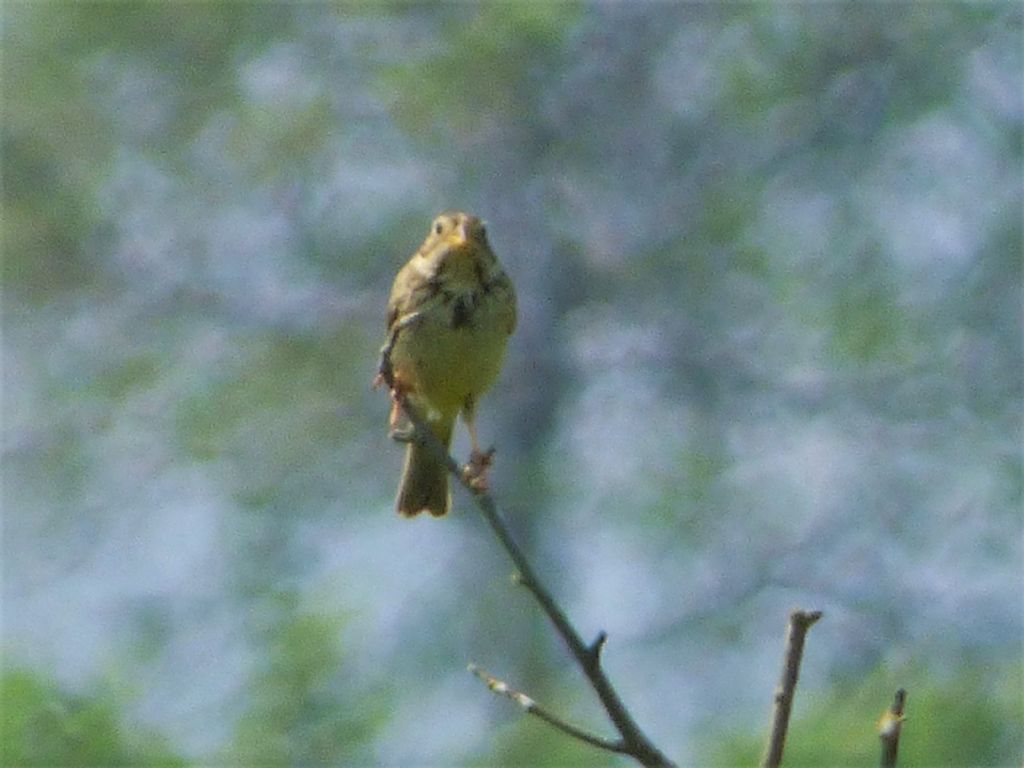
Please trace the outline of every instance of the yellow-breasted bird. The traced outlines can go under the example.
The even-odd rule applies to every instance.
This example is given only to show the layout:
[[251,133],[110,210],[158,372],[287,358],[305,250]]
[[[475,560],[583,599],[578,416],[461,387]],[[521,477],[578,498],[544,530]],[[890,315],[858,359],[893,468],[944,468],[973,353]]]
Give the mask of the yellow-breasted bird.
[[[486,468],[487,458],[480,450],[474,422],[478,399],[492,385],[500,372],[507,341],[516,327],[516,300],[513,286],[490,247],[481,220],[463,212],[445,212],[435,219],[424,242],[395,278],[387,306],[388,350],[395,392],[409,398],[444,446],[450,447],[455,421],[460,411],[469,430],[472,446],[471,464]],[[411,517],[425,510],[438,517],[446,513],[451,503],[446,468],[427,447],[413,440],[407,444],[405,461],[396,503],[398,514]],[[393,429],[400,418],[397,402],[389,419]]]

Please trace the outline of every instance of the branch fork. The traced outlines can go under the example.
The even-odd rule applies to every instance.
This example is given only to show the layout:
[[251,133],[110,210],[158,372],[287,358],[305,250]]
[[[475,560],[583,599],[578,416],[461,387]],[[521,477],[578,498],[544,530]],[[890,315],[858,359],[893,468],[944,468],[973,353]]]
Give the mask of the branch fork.
[[[583,742],[604,750],[630,756],[648,768],[674,768],[674,764],[652,743],[635,722],[604,672],[600,657],[608,636],[602,631],[590,645],[584,642],[561,608],[537,576],[531,564],[513,538],[485,484],[477,482],[472,460],[466,468],[460,467],[430,428],[424,418],[396,384],[390,356],[399,332],[407,323],[393,327],[382,350],[377,374],[374,379],[374,388],[384,385],[390,390],[395,407],[403,410],[410,424],[411,434],[401,439],[415,439],[427,446],[465,488],[470,491],[480,511],[516,568],[516,580],[532,594],[561,637],[597,695],[620,737],[614,740],[596,736],[566,722],[539,705],[527,695],[512,689],[504,682],[492,677],[475,665],[470,665],[470,671],[486,683],[490,690],[515,702],[528,713],[538,717],[559,730]],[[483,460],[485,467],[490,464],[493,452],[489,452]]]

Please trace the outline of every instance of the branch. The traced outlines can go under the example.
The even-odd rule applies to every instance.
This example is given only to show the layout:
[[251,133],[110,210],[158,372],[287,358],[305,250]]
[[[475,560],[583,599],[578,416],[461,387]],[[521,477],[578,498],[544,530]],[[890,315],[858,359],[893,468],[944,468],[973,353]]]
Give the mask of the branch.
[[[673,764],[646,736],[633,719],[605,674],[599,659],[607,636],[602,631],[592,644],[585,644],[560,607],[540,580],[498,513],[494,500],[486,490],[477,487],[452,457],[417,410],[400,391],[395,390],[390,354],[401,328],[397,323],[382,351],[379,369],[375,384],[385,383],[413,427],[411,436],[401,438],[415,440],[432,451],[471,494],[481,512],[518,571],[517,579],[534,597],[563,640],[595,691],[610,719],[621,737],[621,753],[629,755],[648,768],[672,768]],[[582,739],[593,745],[594,740]]]
[[810,627],[822,617],[822,611],[805,612],[795,608],[790,614],[784,653],[784,663],[781,678],[775,694],[772,727],[769,741],[761,764],[763,768],[777,768],[781,763],[792,705],[799,674],[805,638]]
[[622,754],[627,752],[627,748],[621,740],[613,741],[594,735],[567,722],[544,708],[530,697],[509,687],[505,682],[493,677],[476,665],[471,663],[468,667],[469,671],[484,682],[490,690],[511,700],[523,708],[526,713],[534,715],[567,735],[591,745],[604,750]]
[[906,697],[906,690],[901,688],[896,691],[893,703],[883,714],[878,722],[878,730],[882,745],[880,764],[881,768],[895,768],[902,725],[905,720],[904,712]]

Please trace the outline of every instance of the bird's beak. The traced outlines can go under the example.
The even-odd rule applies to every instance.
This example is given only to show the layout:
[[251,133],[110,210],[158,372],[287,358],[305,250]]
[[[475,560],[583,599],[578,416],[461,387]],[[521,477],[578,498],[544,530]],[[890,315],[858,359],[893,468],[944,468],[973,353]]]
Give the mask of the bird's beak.
[[469,234],[466,229],[466,223],[462,222],[452,231],[451,238],[452,244],[456,246],[464,245],[469,239]]

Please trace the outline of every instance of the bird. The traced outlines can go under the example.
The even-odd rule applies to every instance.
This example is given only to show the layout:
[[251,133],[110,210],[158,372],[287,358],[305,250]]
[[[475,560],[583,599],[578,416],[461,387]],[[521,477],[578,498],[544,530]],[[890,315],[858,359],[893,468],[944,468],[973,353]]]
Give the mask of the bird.
[[471,442],[471,457],[466,471],[479,475],[477,488],[484,488],[491,452],[481,452],[475,422],[479,398],[493,385],[500,372],[509,338],[518,324],[515,288],[489,245],[485,225],[478,217],[459,211],[448,211],[436,216],[423,243],[396,275],[387,304],[387,332],[381,365],[390,367],[393,404],[389,421],[392,437],[408,443],[396,500],[397,513],[411,518],[425,511],[438,518],[448,513],[451,502],[446,464],[433,450],[398,427],[401,417],[401,400],[407,397],[445,449],[450,448],[456,419],[460,413],[468,429]]

